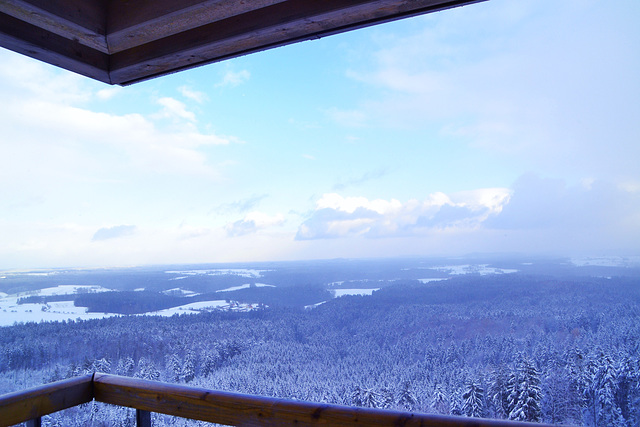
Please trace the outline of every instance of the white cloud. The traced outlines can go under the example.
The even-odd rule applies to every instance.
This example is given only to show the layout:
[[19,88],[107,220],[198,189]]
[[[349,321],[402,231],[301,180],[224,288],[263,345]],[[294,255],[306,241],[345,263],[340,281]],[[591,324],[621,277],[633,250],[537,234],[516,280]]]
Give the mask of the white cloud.
[[111,99],[120,93],[123,89],[122,87],[116,86],[98,90],[96,93],[97,98],[103,100],[107,100]]
[[194,101],[201,104],[208,100],[208,96],[204,93],[199,91],[196,91],[187,86],[180,86],[178,89],[181,94],[185,97]]
[[173,98],[167,97],[162,97],[157,100],[157,103],[161,105],[164,108],[155,116],[159,118],[174,119],[181,119],[186,120],[190,122],[196,122],[195,113],[188,111],[185,104]]
[[92,241],[99,241],[103,240],[119,238],[131,235],[135,233],[136,226],[130,225],[118,225],[120,226],[105,227],[98,229],[92,238]]
[[251,76],[250,72],[247,70],[235,71],[231,70],[227,70],[221,80],[221,81],[216,84],[215,87],[235,87],[249,80]]
[[404,203],[394,199],[388,200],[379,199],[371,200],[364,197],[344,197],[334,193],[323,195],[316,203],[316,208],[299,228],[296,236],[298,240],[333,238],[343,238],[351,236],[383,237],[387,238],[419,235],[436,230],[459,229],[475,229],[491,215],[498,214],[509,199],[509,190],[501,188],[493,188],[457,193],[450,196],[443,193],[432,193],[424,201],[410,200]]
[[[118,114],[97,112],[83,105],[94,97],[107,99],[113,88],[94,90],[97,85],[69,73],[56,71],[33,60],[3,50],[0,61],[0,76],[5,84],[0,84],[4,99],[0,106],[0,126],[3,130],[0,146],[0,177],[11,178],[23,186],[33,183],[33,188],[45,188],[56,183],[73,181],[119,179],[124,171],[128,174],[150,172],[164,174],[200,175],[216,178],[218,173],[209,163],[203,147],[237,142],[236,138],[201,132],[195,125],[197,118],[183,103],[172,98],[163,97],[156,100],[163,108],[158,114]],[[0,193],[3,186],[0,181]],[[121,95],[126,94],[119,89]]]
[[284,222],[284,217],[281,213],[274,216],[271,216],[261,212],[255,211],[247,214],[243,219],[227,225],[226,229],[229,236],[240,236],[248,234],[253,234],[259,231],[282,225]]
[[636,47],[640,42],[635,17],[640,11],[638,2],[622,1],[614,5],[604,2],[543,2],[536,0],[515,2],[496,0],[419,18],[425,29],[409,35],[378,37],[379,49],[359,67],[349,70],[350,77],[377,89],[376,96],[356,100],[358,115],[369,118],[366,124],[396,128],[433,129],[446,138],[454,137],[474,147],[504,157],[524,170],[533,170],[552,175],[572,175],[575,180],[587,175],[616,180],[627,180],[637,176],[637,160],[640,156],[640,102],[640,56]]

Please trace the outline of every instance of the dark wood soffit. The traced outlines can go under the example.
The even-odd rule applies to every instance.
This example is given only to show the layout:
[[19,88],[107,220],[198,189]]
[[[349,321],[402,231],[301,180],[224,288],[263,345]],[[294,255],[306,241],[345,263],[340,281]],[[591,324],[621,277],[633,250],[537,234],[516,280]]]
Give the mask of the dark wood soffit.
[[185,69],[300,41],[312,39],[403,18],[478,2],[482,0],[193,0],[0,0],[0,46],[109,84],[125,85]]

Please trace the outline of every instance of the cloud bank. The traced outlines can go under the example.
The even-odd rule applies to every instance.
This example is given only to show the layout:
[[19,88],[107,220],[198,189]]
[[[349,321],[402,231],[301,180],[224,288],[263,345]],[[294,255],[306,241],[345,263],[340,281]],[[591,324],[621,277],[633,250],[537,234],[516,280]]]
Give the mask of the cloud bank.
[[92,236],[92,241],[99,241],[118,238],[133,235],[137,227],[133,225],[120,225],[117,226],[101,228]]
[[308,240],[354,236],[377,237],[398,237],[418,235],[428,231],[454,228],[475,229],[490,216],[498,214],[509,200],[510,194],[509,190],[504,188],[490,188],[452,194],[436,193],[430,195],[424,200],[410,200],[405,203],[395,200],[369,200],[363,197],[343,197],[335,193],[325,194],[316,204],[316,208],[297,230],[296,240]]

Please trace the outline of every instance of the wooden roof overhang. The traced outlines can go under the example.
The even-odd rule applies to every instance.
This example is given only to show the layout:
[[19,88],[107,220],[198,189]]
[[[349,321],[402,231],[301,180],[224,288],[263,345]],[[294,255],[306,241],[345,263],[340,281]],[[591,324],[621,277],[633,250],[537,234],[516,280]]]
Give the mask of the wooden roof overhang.
[[189,68],[275,47],[325,36],[403,18],[477,2],[481,0],[189,0],[0,0],[0,46],[106,83],[124,85]]

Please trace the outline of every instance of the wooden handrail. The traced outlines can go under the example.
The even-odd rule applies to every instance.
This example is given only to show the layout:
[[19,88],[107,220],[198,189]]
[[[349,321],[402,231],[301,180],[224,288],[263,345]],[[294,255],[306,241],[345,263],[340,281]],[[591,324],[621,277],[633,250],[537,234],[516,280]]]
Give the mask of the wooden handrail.
[[14,425],[81,404],[93,401],[93,374],[55,382],[23,391],[11,393],[0,396],[0,426],[4,427]]
[[488,426],[501,427],[532,426],[532,424],[497,420],[434,415],[296,401],[226,392],[99,373],[58,382],[22,392],[0,396],[0,426],[8,426],[93,400],[133,408],[140,410],[229,425],[250,426],[294,425],[353,426],[361,425],[372,426],[412,426],[477,427]]

